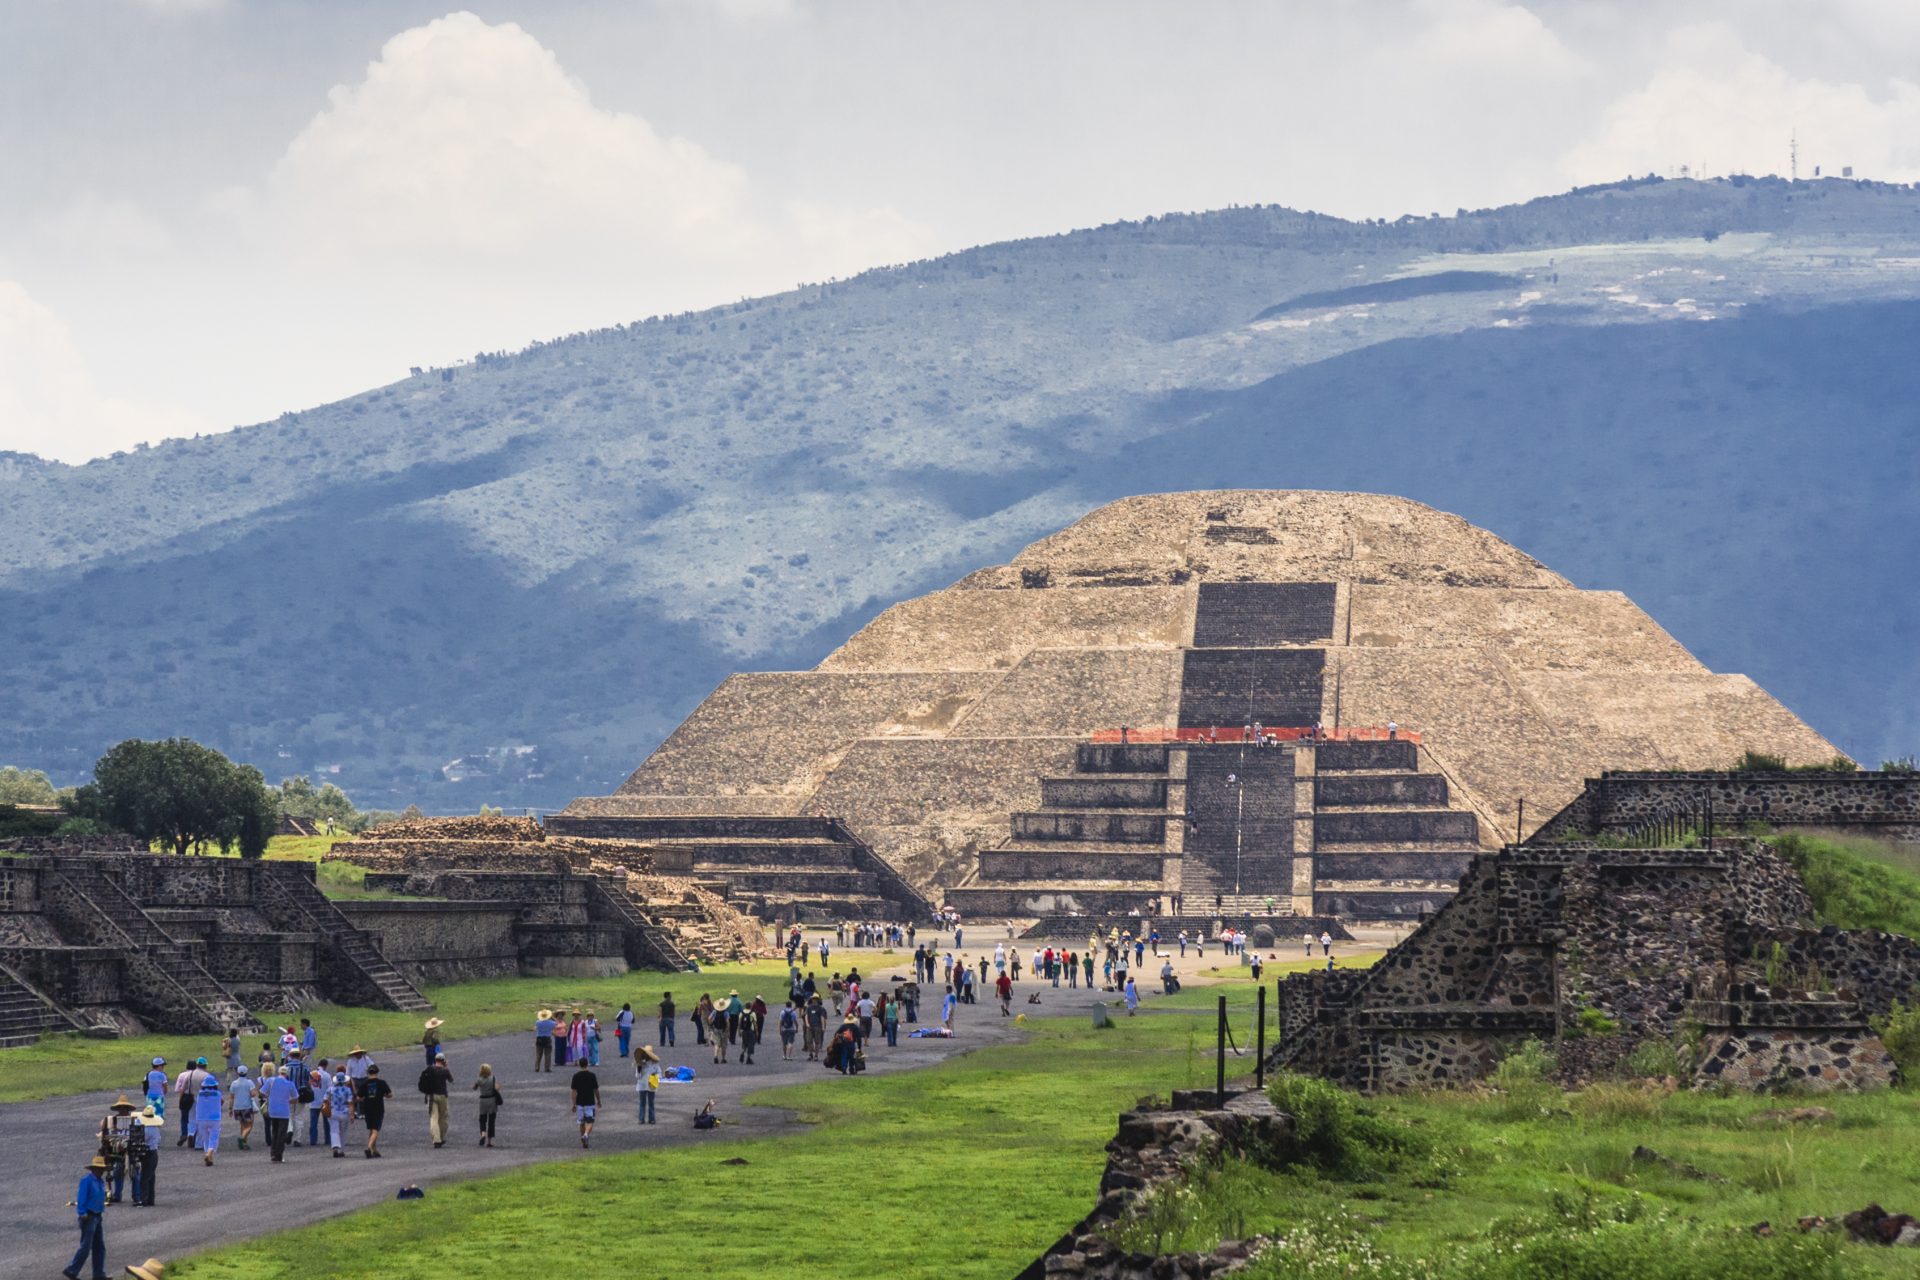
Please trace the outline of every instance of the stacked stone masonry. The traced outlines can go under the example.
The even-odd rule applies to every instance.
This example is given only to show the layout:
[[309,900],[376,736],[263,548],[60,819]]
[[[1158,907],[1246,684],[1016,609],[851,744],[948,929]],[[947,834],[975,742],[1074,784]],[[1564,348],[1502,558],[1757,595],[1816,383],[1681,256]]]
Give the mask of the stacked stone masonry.
[[[1365,972],[1291,975],[1280,983],[1281,1036],[1269,1065],[1317,1073],[1363,1091],[1457,1085],[1483,1077],[1517,1042],[1533,1036],[1552,1043],[1591,1010],[1618,1024],[1618,1059],[1642,1038],[1675,1039],[1684,1025],[1703,1029],[1695,1079],[1753,1087],[1868,1088],[1892,1081],[1892,1061],[1867,1024],[1868,1008],[1850,994],[1771,990],[1763,984],[1762,940],[1783,939],[1831,958],[1857,952],[1904,959],[1906,952],[1878,940],[1806,928],[1810,904],[1793,870],[1764,843],[1724,839],[1696,849],[1605,849],[1574,845],[1513,847],[1474,858],[1453,900]],[[1901,962],[1890,958],[1874,972],[1891,972]]]

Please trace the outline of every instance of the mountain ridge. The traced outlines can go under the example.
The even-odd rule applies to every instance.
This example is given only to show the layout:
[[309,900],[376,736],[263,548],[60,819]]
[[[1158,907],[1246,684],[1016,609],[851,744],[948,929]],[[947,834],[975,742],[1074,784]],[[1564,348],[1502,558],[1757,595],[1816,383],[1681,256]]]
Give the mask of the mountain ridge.
[[[1621,586],[1719,670],[1745,670],[1859,755],[1911,747],[1912,701],[1874,713],[1872,687],[1906,698],[1913,674],[1840,591],[1881,582],[1911,538],[1885,516],[1913,510],[1913,403],[1897,352],[1918,331],[1920,198],[1904,187],[1763,180],[1615,185],[1452,218],[1360,223],[1265,207],[1158,218],[996,245],[728,306],[582,334],[420,375],[277,421],[67,468],[0,463],[0,636],[24,667],[0,703],[0,756],[72,779],[111,740],[189,725],[274,772],[331,767],[361,802],[554,804],[617,780],[720,678],[738,666],[809,665],[888,602],[962,576],[1114,496],[1225,483],[1401,492],[1484,524],[1592,586]],[[1837,577],[1794,553],[1847,661],[1814,679],[1823,651],[1770,605],[1686,589],[1771,557],[1740,539],[1795,523],[1860,567]],[[1311,302],[1313,294],[1462,270],[1513,278],[1497,288]],[[1622,490],[1594,519],[1641,560],[1629,566],[1555,516],[1594,505],[1595,476]],[[537,767],[450,783],[444,764],[535,741]],[[1851,415],[1837,452],[1853,470],[1795,462],[1837,410]],[[1764,518],[1800,472],[1840,488],[1831,496]],[[1593,437],[1624,432],[1645,465],[1624,469]],[[1669,546],[1637,533],[1627,516],[1674,524]],[[1544,427],[1558,414],[1579,419],[1585,439]],[[1639,367],[1658,369],[1659,396],[1631,384]]]

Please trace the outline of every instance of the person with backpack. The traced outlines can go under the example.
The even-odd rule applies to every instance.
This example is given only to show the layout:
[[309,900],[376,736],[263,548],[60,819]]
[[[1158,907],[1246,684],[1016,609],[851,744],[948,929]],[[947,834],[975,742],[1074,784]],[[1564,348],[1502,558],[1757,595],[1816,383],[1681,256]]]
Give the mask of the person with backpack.
[[423,1047],[426,1065],[430,1069],[440,1054],[440,1038],[437,1030],[444,1024],[442,1019],[435,1017],[426,1020],[421,1042]]
[[623,1058],[630,1056],[631,1043],[634,1015],[630,1003],[623,1003],[620,1011],[616,1016],[616,1033],[619,1056]]
[[799,1033],[800,1021],[795,1001],[791,998],[782,1009],[779,1016],[778,1029],[782,1052],[783,1060],[792,1060],[795,1041]]
[[451,1076],[444,1054],[437,1054],[434,1063],[423,1070],[418,1081],[418,1090],[424,1097],[428,1112],[429,1128],[433,1148],[444,1147],[448,1131],[449,1117],[449,1091]]

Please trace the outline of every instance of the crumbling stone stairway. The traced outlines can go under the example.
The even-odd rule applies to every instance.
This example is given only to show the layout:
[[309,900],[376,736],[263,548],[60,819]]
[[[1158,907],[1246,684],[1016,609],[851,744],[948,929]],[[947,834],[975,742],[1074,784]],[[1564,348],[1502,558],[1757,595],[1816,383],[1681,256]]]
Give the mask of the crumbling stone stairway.
[[158,1016],[164,1024],[216,1034],[235,1029],[254,1033],[263,1030],[244,1005],[207,972],[192,947],[173,938],[91,860],[65,859],[50,878],[55,889],[47,905],[65,935],[99,946],[118,946],[126,952],[128,1003],[143,1016]]
[[56,1032],[83,1031],[87,1029],[79,1018],[40,991],[10,967],[0,963],[0,1049],[33,1044],[42,1035]]
[[293,917],[286,922],[318,935],[327,961],[337,968],[328,985],[335,989],[344,981],[359,988],[370,1003],[402,1011],[422,1012],[433,1009],[433,1004],[388,961],[368,934],[354,925],[314,883],[312,867],[304,863],[261,864],[272,869],[260,882],[271,894],[279,894],[282,902],[261,904],[271,912],[277,904],[282,915]]
[[620,924],[629,965],[635,968],[648,968],[677,972],[690,970],[696,967],[675,942],[671,933],[646,915],[641,905],[624,885],[608,877],[592,877],[590,907],[604,913]]

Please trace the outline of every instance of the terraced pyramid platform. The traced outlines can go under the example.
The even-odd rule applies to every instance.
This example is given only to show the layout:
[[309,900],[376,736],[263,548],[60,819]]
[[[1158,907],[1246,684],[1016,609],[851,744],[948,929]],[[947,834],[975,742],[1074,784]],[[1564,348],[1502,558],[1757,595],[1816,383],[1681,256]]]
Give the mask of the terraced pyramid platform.
[[[742,674],[726,680],[612,796],[577,799],[556,820],[602,836],[656,839],[664,817],[698,872],[794,911],[918,906],[886,870],[897,870],[916,892],[978,914],[1038,915],[1173,907],[1374,917],[1428,910],[1447,898],[1471,854],[1515,833],[1518,809],[1545,820],[1603,770],[1720,768],[1749,747],[1802,763],[1829,760],[1837,750],[1744,676],[1711,673],[1621,593],[1579,590],[1532,558],[1464,520],[1397,497],[1294,491],[1220,491],[1136,497],[1104,506],[1003,564],[889,609],[809,672]],[[829,818],[840,832],[824,841],[809,826]],[[775,847],[768,822],[798,834]],[[1271,746],[1241,741],[1256,722]]]

